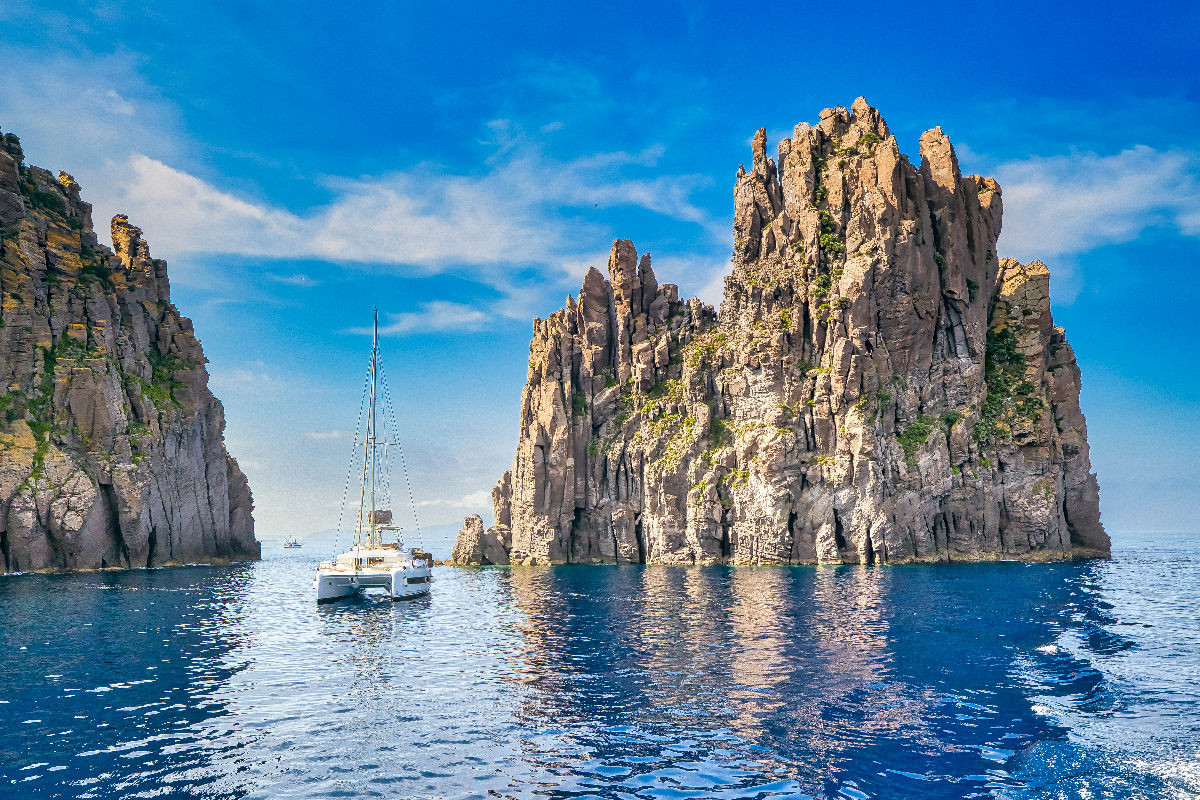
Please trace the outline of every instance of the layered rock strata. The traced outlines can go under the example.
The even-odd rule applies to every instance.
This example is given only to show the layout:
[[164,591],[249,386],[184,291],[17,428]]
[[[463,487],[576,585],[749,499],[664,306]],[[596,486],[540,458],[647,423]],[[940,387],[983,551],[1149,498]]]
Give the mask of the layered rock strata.
[[80,200],[80,188],[70,175],[25,165],[19,139],[9,133],[0,138],[0,373],[0,549],[4,571],[63,570],[224,561],[259,557],[259,547],[253,535],[252,500],[245,476],[225,449],[223,408],[209,391],[204,353],[189,321],[171,303],[165,262],[151,258],[141,231],[119,215],[111,221],[114,251],[96,241],[89,204]]
[[962,175],[951,142],[938,127],[921,135],[919,167],[909,163],[879,113],[860,98],[851,109],[826,109],[815,127],[801,123],[769,159],[763,129],[754,136],[751,169],[739,168],[734,193],[734,261],[719,315],[698,300],[680,301],[675,285],[658,283],[649,261],[626,240],[614,243],[606,277],[592,268],[579,295],[548,319],[535,321],[515,462],[494,490],[495,525],[468,525],[455,557],[469,563],[890,563],[1014,558],[1034,560],[1108,555],[1079,398],[1080,373],[1072,350],[1050,317],[1048,269],[996,256],[1002,209],[1000,187],[990,178]]

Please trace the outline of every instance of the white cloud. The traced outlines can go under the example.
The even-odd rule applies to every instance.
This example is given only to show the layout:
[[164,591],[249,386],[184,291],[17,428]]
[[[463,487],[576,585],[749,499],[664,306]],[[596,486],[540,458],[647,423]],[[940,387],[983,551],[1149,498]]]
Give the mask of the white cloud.
[[328,431],[311,431],[304,434],[307,438],[318,441],[336,441],[350,438],[354,435],[348,431],[334,430]]
[[[599,224],[588,221],[587,213],[598,206],[634,206],[707,228],[715,238],[718,229],[689,197],[704,182],[692,176],[619,177],[624,168],[652,169],[662,150],[656,147],[636,153],[604,153],[566,162],[548,160],[535,151],[516,148],[481,177],[452,175],[426,164],[402,172],[360,179],[330,178],[324,182],[333,194],[332,202],[299,214],[266,204],[242,199],[186,172],[138,153],[130,158],[122,206],[145,232],[156,255],[224,253],[272,258],[316,258],[336,262],[378,263],[410,268],[426,273],[469,268],[470,278],[500,289],[502,295],[488,310],[447,301],[427,302],[417,311],[390,315],[380,334],[392,336],[417,332],[478,331],[493,315],[528,320],[537,302],[536,294],[550,284],[575,292],[587,265],[604,265],[607,254],[580,250],[580,242],[593,243],[602,236]],[[511,271],[533,264],[546,265],[542,283],[531,292],[512,284]],[[274,281],[308,286],[307,276],[270,276]],[[562,214],[562,206],[584,210],[573,218]]]
[[[210,387],[216,392],[276,392],[286,385],[285,381],[269,372],[266,362],[256,360],[238,368],[222,371],[213,371],[209,379]],[[294,392],[296,387],[290,387]]]
[[[578,243],[602,236],[599,223],[587,220],[587,213],[598,207],[631,206],[710,228],[709,215],[691,201],[691,194],[707,181],[695,176],[627,177],[622,170],[651,170],[661,150],[655,147],[635,154],[621,152],[601,154],[564,162],[549,159],[522,144],[481,176],[455,175],[427,163],[385,175],[352,179],[337,177],[323,179],[334,198],[327,204],[299,213],[239,197],[185,171],[138,152],[129,157],[119,193],[121,207],[146,233],[153,251],[169,258],[182,254],[219,253],[275,258],[315,258],[342,263],[371,263],[410,266],[426,273],[466,266],[500,268],[495,274],[475,272],[485,282],[501,285],[504,266],[554,263],[579,259]],[[563,207],[582,210],[574,217],[562,214]]]
[[1025,260],[1082,253],[1101,246],[1132,241],[1149,227],[1175,228],[1187,235],[1200,235],[1200,156],[1182,151],[1161,151],[1140,145],[1110,156],[1088,153],[1027,159],[999,164],[994,171],[1002,187],[1005,213],[1001,241],[1002,254]]
[[273,274],[266,276],[272,281],[286,285],[306,288],[318,286],[322,282],[304,274],[289,274],[285,275]]
[[[475,306],[445,301],[433,301],[421,304],[419,311],[388,314],[385,323],[378,328],[380,336],[397,336],[412,333],[456,332],[478,331],[483,327],[493,315]],[[351,333],[370,334],[373,330],[369,328],[354,328]]]
[[1200,207],[1191,213],[1185,213],[1179,217],[1179,222],[1181,229],[1186,235],[1193,236],[1200,236]]
[[458,499],[444,499],[422,500],[417,503],[418,507],[435,507],[465,509],[469,510],[481,508],[490,509],[492,502],[491,493],[487,490],[478,490]]
[[141,154],[134,154],[129,159],[127,177],[122,183],[123,205],[132,222],[146,231],[153,251],[167,250],[172,255],[196,253],[235,253],[261,256],[275,254],[283,257],[301,255],[294,247],[288,248],[284,243],[295,241],[304,231],[304,221],[290,213],[254,204],[217,189],[199,178]]

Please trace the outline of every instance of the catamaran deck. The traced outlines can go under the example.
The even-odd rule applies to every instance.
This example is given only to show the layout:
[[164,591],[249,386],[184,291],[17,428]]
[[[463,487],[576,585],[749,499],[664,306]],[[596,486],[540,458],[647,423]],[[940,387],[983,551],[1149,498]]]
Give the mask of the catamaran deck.
[[314,585],[318,603],[330,602],[353,595],[365,589],[378,588],[385,589],[394,600],[413,599],[429,592],[432,577],[431,560],[424,552],[414,551],[408,559],[402,554],[397,545],[384,545],[379,547],[357,548],[342,554],[334,561],[324,561],[318,567]]

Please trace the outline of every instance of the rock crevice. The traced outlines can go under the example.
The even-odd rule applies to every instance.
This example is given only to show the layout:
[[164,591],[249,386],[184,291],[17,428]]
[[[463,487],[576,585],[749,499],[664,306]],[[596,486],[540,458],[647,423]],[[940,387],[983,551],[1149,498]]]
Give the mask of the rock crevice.
[[18,137],[8,133],[0,138],[0,371],[0,547],[4,571],[147,567],[170,563],[230,561],[258,557],[260,548],[253,535],[252,498],[245,477],[225,448],[223,406],[209,391],[205,356],[190,323],[171,303],[166,263],[151,256],[141,231],[121,215],[111,222],[112,249],[97,243],[89,204],[81,200],[79,186],[69,174],[26,165]]
[[698,300],[680,300],[675,285],[658,283],[649,260],[625,240],[614,242],[606,276],[592,268],[579,294],[548,319],[535,321],[515,462],[494,489],[495,524],[489,531],[470,519],[454,556],[459,563],[890,563],[1007,558],[1037,560],[1108,555],[1109,540],[1100,522],[1097,481],[1090,468],[1076,357],[1050,315],[1048,269],[1038,261],[1025,265],[996,255],[1002,215],[1001,189],[993,179],[961,174],[953,145],[938,127],[921,135],[919,167],[908,162],[880,114],[860,98],[850,108],[826,109],[815,127],[802,123],[778,147],[778,161],[767,156],[764,129],[753,138],[751,171],[739,167],[734,192],[734,260],[719,315]]

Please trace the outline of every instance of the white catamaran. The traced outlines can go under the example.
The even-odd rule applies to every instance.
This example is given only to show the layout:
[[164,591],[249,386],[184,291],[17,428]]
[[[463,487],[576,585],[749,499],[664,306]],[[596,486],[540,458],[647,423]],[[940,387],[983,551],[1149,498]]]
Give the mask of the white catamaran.
[[[380,374],[378,346],[378,314],[376,310],[374,320],[373,343],[368,385],[366,433],[363,444],[363,462],[358,519],[353,547],[333,560],[320,562],[313,585],[318,603],[329,602],[354,595],[365,588],[384,588],[394,601],[414,598],[430,592],[432,577],[432,558],[428,552],[415,548],[405,554],[402,539],[403,528],[394,524],[391,510],[376,508],[378,482],[382,480],[386,489],[386,476],[381,476],[379,452],[394,444],[377,436],[376,414]],[[386,534],[391,541],[383,541]]]

